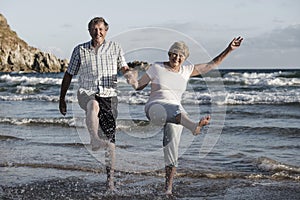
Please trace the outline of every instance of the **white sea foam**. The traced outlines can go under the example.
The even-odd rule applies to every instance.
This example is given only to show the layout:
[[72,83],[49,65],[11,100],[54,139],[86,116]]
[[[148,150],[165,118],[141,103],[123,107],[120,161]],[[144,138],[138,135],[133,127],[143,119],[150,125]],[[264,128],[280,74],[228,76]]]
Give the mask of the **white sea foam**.
[[62,80],[61,78],[43,77],[35,77],[23,75],[21,76],[13,76],[9,74],[5,74],[0,76],[0,82],[6,82],[7,85],[16,85],[14,84],[29,85],[45,84],[54,85],[60,85]]
[[17,118],[3,117],[5,118],[0,118],[0,123],[7,123],[17,125],[26,125],[33,124],[44,125],[48,124],[66,126],[70,126],[70,127],[74,125],[74,119],[72,118]]
[[228,91],[222,92],[224,91],[215,92],[209,93],[211,92],[200,92],[188,91],[184,93],[183,98],[183,104],[212,104],[223,105],[252,104],[275,104],[296,103],[300,103],[300,90],[294,89],[288,92],[285,90],[281,90],[275,91],[271,90],[267,91]]
[[16,93],[21,94],[30,94],[34,93],[36,93],[34,92],[38,90],[34,87],[22,86],[18,85],[20,86],[17,86],[17,88]]
[[[299,75],[288,74],[280,72],[264,73],[253,73],[247,72],[243,73],[237,72],[232,72],[222,75],[191,78],[187,90],[183,95],[182,100],[183,104],[215,104],[219,105],[252,104],[273,104],[300,103],[300,89],[296,86],[300,86],[300,80]],[[43,75],[39,74],[2,74],[0,77],[0,101],[21,101],[32,100],[54,102],[59,102],[60,85],[62,80],[62,75],[56,74]],[[123,76],[118,79],[119,89],[119,93],[118,98],[121,103],[132,104],[145,104],[149,97],[149,88],[142,91],[134,91],[132,87],[127,84]],[[67,98],[67,102],[77,102],[76,92],[70,94],[70,89]],[[78,85],[76,76],[72,81],[73,89]]]
[[[40,95],[34,94],[30,95],[26,94],[27,95],[6,95],[0,96],[0,101],[19,101],[34,100],[39,101],[54,102],[58,102],[59,100],[59,96],[57,95],[48,95],[38,94]],[[76,102],[78,101],[75,95],[70,97],[66,97],[66,101],[71,103]]]
[[280,172],[285,171],[297,173],[300,173],[300,168],[295,166],[288,165],[266,157],[261,157],[257,159],[257,164],[258,168],[264,171],[271,171]]
[[300,83],[300,79],[298,78],[290,78],[280,77],[281,73],[280,72],[268,73],[239,73],[234,72],[224,75],[223,81],[226,82],[231,82],[238,83],[251,86],[249,85],[270,86],[286,86],[299,85]]

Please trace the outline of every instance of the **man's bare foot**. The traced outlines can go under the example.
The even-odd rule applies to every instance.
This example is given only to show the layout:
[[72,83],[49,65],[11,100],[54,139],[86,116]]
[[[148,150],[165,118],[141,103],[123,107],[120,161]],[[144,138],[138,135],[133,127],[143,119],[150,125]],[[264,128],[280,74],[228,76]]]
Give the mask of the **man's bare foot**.
[[107,183],[107,189],[110,191],[115,191],[115,188],[113,180],[108,180]]
[[199,135],[201,132],[201,128],[204,126],[208,125],[210,120],[210,116],[205,116],[207,117],[204,117],[200,120],[198,125],[193,133],[193,135]]
[[118,193],[117,187],[116,189],[113,182],[112,184],[108,182],[106,184],[106,194],[110,194],[110,195]]
[[100,149],[100,148],[104,148],[108,147],[108,142],[99,138],[91,138],[91,145],[92,151],[96,151]]

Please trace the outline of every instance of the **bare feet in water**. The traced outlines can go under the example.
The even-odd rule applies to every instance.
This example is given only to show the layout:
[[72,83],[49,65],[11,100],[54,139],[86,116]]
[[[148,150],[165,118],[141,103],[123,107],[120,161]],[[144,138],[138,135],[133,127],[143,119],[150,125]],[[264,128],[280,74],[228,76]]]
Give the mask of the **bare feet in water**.
[[200,120],[198,125],[193,133],[193,135],[199,135],[201,132],[201,128],[204,126],[208,125],[210,120],[210,116],[205,116],[207,117],[204,117]]
[[169,189],[165,191],[165,195],[171,196],[172,194],[172,189]]
[[103,149],[107,147],[108,147],[109,143],[109,142],[106,141],[99,138],[91,138],[91,145],[92,151],[96,151],[100,149],[100,148]]
[[108,180],[107,183],[107,189],[110,191],[116,191],[113,180]]

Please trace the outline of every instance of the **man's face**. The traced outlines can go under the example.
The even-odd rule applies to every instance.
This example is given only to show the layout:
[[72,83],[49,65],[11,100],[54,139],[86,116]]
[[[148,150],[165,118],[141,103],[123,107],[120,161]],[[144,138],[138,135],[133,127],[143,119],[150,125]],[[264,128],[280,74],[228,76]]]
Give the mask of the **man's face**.
[[96,24],[89,30],[90,36],[91,36],[93,41],[97,43],[102,43],[104,40],[106,36],[107,32],[107,30],[104,24],[104,23],[101,22]]

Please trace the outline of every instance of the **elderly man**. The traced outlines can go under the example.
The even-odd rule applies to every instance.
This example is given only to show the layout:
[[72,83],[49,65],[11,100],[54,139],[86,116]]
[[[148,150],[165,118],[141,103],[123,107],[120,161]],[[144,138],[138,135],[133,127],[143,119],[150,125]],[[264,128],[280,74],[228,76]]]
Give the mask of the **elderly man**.
[[[117,73],[120,69],[124,73],[129,69],[124,58],[123,52],[119,44],[115,42],[105,40],[109,26],[103,17],[95,17],[88,23],[88,29],[91,37],[90,41],[78,45],[74,48],[67,71],[66,71],[62,82],[61,89],[59,107],[61,113],[65,115],[67,111],[65,96],[70,85],[73,76],[78,74],[79,89],[77,95],[79,105],[86,112],[86,122],[90,137],[92,150],[95,151],[102,147],[108,147],[110,161],[107,164],[107,181],[109,189],[114,189],[113,177],[115,158],[115,137],[117,110],[117,106],[118,102],[116,89],[117,85]],[[100,139],[98,133],[99,125],[106,136],[107,140]]]

